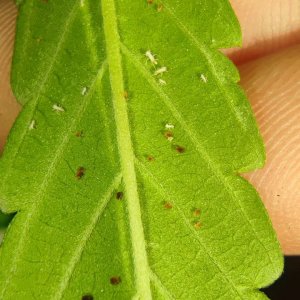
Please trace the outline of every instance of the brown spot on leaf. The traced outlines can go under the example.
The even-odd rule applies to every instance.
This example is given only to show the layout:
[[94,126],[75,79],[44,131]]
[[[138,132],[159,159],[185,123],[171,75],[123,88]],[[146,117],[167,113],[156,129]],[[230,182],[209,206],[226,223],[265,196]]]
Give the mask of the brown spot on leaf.
[[172,203],[165,201],[164,204],[164,208],[168,210],[173,208],[173,207]]
[[186,149],[182,146],[177,145],[175,148],[177,152],[181,154],[184,153]]
[[121,283],[121,277],[117,276],[112,277],[110,279],[110,283],[113,285],[117,285]]
[[81,179],[85,174],[85,168],[83,167],[79,167],[76,172],[76,175],[77,179]]
[[83,131],[81,130],[82,131],[77,131],[75,134],[76,137],[83,137]]
[[172,141],[174,136],[173,132],[169,131],[166,131],[164,134],[165,138],[170,141]]
[[196,230],[199,230],[202,226],[202,225],[200,221],[196,221],[196,223],[195,221],[193,225]]
[[124,195],[123,192],[120,191],[116,193],[116,199],[118,200],[122,200]]
[[149,4],[153,4],[154,1],[152,0],[147,0],[148,5]]
[[195,208],[194,210],[193,208],[193,216],[195,217],[199,217],[201,213],[201,210],[199,208]]
[[147,159],[149,162],[153,162],[155,159],[153,156],[149,155],[148,154]]

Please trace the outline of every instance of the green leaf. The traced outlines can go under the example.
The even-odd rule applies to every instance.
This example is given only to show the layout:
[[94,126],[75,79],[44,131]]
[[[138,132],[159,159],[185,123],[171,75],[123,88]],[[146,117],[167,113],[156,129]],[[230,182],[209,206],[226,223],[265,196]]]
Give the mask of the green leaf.
[[234,65],[216,49],[240,44],[240,28],[227,0],[159,1],[135,0],[86,0],[50,1],[24,0],[20,6],[12,77],[13,91],[24,107],[10,135],[1,162],[0,205],[5,213],[17,212],[4,239],[0,255],[0,299],[88,299],[88,294],[97,299],[261,299],[266,298],[258,289],[272,283],[282,272],[282,255],[272,226],[257,192],[238,173],[261,167],[264,162],[264,149],[249,104],[238,84],[239,76]]

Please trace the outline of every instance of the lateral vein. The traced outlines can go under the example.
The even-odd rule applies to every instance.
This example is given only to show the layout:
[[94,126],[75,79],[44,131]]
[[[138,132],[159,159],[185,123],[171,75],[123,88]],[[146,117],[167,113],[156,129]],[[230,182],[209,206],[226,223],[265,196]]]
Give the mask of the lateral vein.
[[82,235],[83,237],[75,250],[64,276],[56,293],[53,297],[54,300],[58,299],[62,299],[65,291],[68,286],[70,281],[72,277],[73,272],[76,266],[80,261],[85,247],[93,232],[96,226],[104,212],[109,202],[112,197],[112,195],[115,190],[120,184],[122,179],[122,175],[118,174],[112,181],[106,192],[99,202],[97,208],[96,206],[95,212],[92,216],[89,225],[85,230]]
[[[244,299],[243,298],[234,284],[227,274],[222,268],[212,254],[205,245],[199,235],[198,236],[185,215],[177,204],[174,198],[173,197],[173,202],[176,206],[174,207],[177,211],[183,222],[188,228],[193,236],[194,236],[201,247],[205,252],[209,258],[216,267],[219,270],[223,277],[229,284],[232,289],[237,295],[240,299]],[[152,173],[152,172],[147,169],[142,162],[137,159],[135,161],[141,173],[142,172],[149,179],[160,194],[164,197],[169,194],[164,187],[155,177]]]
[[[52,59],[46,72],[41,82],[37,91],[36,97],[31,101],[28,104],[32,105],[31,112],[29,115],[27,123],[31,120],[34,114],[38,104],[38,101],[42,92],[55,64],[55,62],[61,50],[66,38],[73,20],[76,15],[78,7],[78,3],[76,2],[68,16],[63,30]],[[10,159],[8,170],[4,175],[1,182],[3,187],[5,184],[8,177],[9,171],[10,173],[10,168],[20,149],[24,142],[26,135],[28,131],[28,126],[24,126],[23,131],[17,143],[13,149],[13,152]]]

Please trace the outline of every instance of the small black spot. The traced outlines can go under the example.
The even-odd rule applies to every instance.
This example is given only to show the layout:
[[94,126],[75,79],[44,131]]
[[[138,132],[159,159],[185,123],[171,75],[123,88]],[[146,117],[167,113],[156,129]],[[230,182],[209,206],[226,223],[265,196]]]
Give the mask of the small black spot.
[[93,300],[94,299],[93,295],[89,294],[84,295],[82,296],[82,300]]
[[280,197],[280,194],[277,194],[277,197]]
[[116,199],[118,200],[122,200],[124,195],[123,192],[120,191],[116,193]]
[[113,285],[117,285],[121,283],[121,277],[117,276],[112,277],[110,279],[110,283]]

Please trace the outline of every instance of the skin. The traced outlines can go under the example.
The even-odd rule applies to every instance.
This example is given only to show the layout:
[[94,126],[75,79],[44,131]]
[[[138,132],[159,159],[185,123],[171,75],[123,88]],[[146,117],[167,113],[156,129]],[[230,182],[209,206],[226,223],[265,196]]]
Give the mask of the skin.
[[[244,88],[252,105],[259,126],[266,145],[267,157],[267,162],[264,168],[244,175],[258,190],[268,211],[285,255],[300,255],[300,192],[298,188],[300,181],[300,42],[300,7],[299,0],[230,0],[232,5],[240,21],[243,34],[243,47],[223,51],[237,64],[241,74],[241,84]],[[0,149],[2,149],[9,131],[20,109],[11,91],[9,83],[9,75],[13,46],[15,24],[17,12],[16,8],[11,0],[0,0],[0,100]]]

